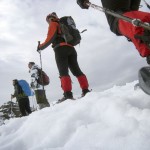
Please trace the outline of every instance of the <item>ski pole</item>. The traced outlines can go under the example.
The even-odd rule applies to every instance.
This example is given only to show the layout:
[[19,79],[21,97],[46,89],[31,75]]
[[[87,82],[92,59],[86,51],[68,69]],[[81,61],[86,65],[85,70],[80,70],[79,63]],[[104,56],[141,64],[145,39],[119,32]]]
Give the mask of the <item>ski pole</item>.
[[145,1],[147,0],[143,0],[147,7],[150,9],[150,5]]
[[[40,55],[40,61],[41,69],[41,73],[42,85],[44,91],[43,79],[42,74],[43,69],[42,68],[42,62],[41,51],[40,50],[38,51]],[[38,41],[38,47],[40,45],[40,41]]]
[[103,12],[110,15],[123,20],[132,24],[135,26],[142,27],[145,29],[150,30],[150,24],[146,22],[143,22],[139,19],[135,18],[133,19],[120,14],[106,8],[93,4],[89,2],[85,3],[90,7]]

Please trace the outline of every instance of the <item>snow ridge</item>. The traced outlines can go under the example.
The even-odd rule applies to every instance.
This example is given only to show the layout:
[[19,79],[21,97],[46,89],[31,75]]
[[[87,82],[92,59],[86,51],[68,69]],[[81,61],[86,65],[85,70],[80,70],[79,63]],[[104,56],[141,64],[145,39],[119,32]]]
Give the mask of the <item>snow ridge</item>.
[[5,122],[5,125],[0,126],[0,150],[150,150],[150,97],[143,92],[143,91],[139,89],[135,91],[134,86],[137,82],[136,80],[135,82],[129,83],[123,86],[115,86],[112,88],[102,92],[91,92],[81,99],[75,101],[67,100],[64,102],[39,111],[34,112],[30,116],[21,118],[11,119]]

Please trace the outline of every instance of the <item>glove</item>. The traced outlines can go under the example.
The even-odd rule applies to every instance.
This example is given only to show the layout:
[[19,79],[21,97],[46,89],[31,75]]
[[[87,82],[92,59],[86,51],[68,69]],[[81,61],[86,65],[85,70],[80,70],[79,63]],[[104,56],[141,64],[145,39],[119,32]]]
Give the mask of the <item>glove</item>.
[[137,34],[134,36],[135,38],[140,40],[142,42],[140,43],[145,43],[148,47],[149,49],[150,47],[150,31],[146,30],[145,30],[143,34],[144,35],[137,35]]
[[90,2],[88,1],[90,0],[77,0],[77,4],[83,9],[88,9],[89,7],[86,3]]

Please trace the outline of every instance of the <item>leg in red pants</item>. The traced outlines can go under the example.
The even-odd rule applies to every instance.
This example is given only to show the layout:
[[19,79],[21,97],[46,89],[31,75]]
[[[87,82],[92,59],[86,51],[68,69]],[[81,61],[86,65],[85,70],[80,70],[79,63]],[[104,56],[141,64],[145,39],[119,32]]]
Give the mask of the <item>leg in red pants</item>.
[[74,99],[73,96],[72,91],[71,93],[72,89],[72,85],[70,76],[63,76],[60,78],[61,82],[61,86],[64,92],[63,96],[64,94],[64,97],[58,100],[58,103],[62,102],[68,99]]
[[78,76],[77,78],[79,82],[80,86],[82,90],[82,96],[84,96],[89,92],[90,92],[88,88],[89,86],[88,81],[85,75],[80,75],[82,76]]
[[[130,23],[124,21],[120,19],[118,23],[119,23],[119,30],[121,34],[127,37],[132,41],[136,48],[139,52],[142,57],[146,57],[150,55],[150,48],[144,43],[139,39],[135,38],[135,35],[143,35],[144,33],[144,29],[141,27],[137,27]],[[130,11],[132,12],[127,12],[122,15],[132,18],[136,18],[139,19],[143,22],[145,22],[150,23],[150,13],[143,12],[139,11]]]

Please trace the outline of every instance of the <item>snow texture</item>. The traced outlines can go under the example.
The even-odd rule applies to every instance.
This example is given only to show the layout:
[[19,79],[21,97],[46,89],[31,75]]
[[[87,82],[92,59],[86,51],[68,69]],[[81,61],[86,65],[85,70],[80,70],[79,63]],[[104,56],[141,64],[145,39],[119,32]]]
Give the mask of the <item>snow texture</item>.
[[0,126],[0,150],[150,150],[150,97],[141,90],[140,89],[134,90],[134,85],[138,82],[134,81],[136,82],[128,83],[123,86],[115,86],[108,90],[101,92],[92,92],[88,94],[84,97],[75,101],[70,100],[66,100],[65,102],[34,112],[29,116],[5,121],[5,125]]

